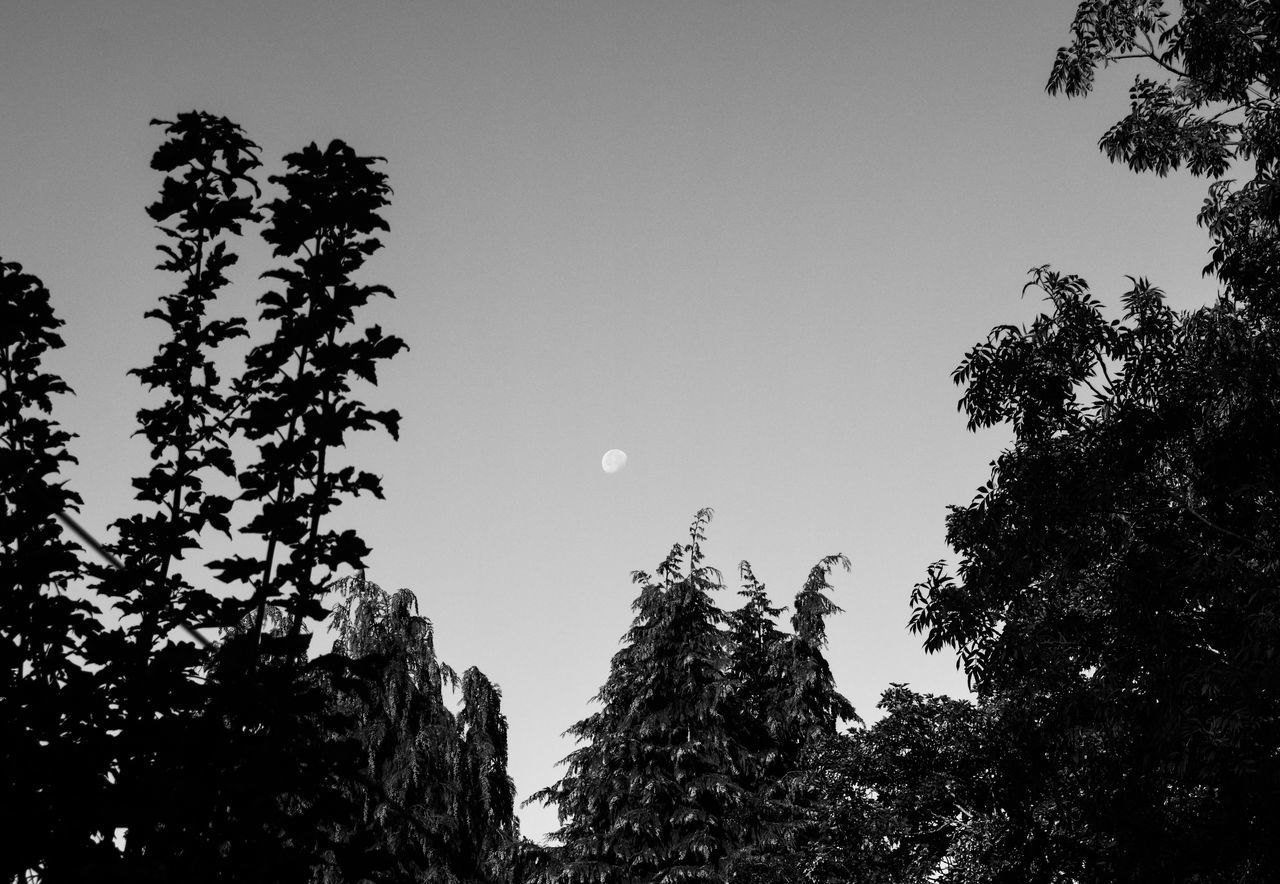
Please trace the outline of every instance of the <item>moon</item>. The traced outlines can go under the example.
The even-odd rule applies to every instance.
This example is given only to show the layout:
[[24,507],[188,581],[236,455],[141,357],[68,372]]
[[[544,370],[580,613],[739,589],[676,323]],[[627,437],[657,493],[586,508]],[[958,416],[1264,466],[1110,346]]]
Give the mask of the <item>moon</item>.
[[610,474],[617,473],[625,467],[627,462],[627,455],[624,451],[617,449],[611,449],[602,456],[601,464],[603,471]]

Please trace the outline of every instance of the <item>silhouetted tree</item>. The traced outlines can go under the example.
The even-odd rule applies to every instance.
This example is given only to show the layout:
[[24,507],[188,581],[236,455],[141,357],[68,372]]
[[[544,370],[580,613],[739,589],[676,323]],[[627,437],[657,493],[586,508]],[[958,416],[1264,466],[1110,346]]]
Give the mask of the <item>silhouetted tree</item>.
[[201,675],[208,655],[182,635],[170,642],[171,632],[206,622],[219,605],[215,595],[191,585],[176,569],[188,551],[198,547],[206,527],[230,534],[230,500],[205,488],[210,476],[234,477],[228,424],[232,409],[214,360],[220,344],[245,334],[243,319],[208,319],[208,308],[228,281],[223,272],[238,260],[227,248],[229,238],[258,217],[252,203],[258,188],[249,175],[258,165],[255,145],[230,121],[201,112],[188,112],[171,121],[155,121],[168,136],[152,157],[152,167],[166,175],[159,199],[146,210],[168,240],[157,248],[167,257],[158,268],[181,275],[181,289],[162,297],[159,307],[145,314],[166,324],[169,335],[149,365],[131,372],[164,399],[138,413],[139,433],[149,443],[152,466],[147,474],[134,480],[137,500],[148,510],[113,524],[118,538],[110,547],[122,567],[97,563],[95,591],[125,618],[110,642],[100,642],[90,662],[98,667],[97,680],[113,695],[120,717],[118,782],[113,801],[119,827],[126,828],[129,877],[159,876],[171,850],[149,844],[156,821],[174,818],[192,790],[204,787],[185,776],[193,736],[192,725],[206,701]]
[[562,827],[554,835],[561,845],[535,857],[533,876],[563,882],[772,880],[783,875],[784,858],[803,850],[813,831],[817,811],[803,782],[802,755],[815,742],[835,734],[836,718],[854,718],[852,707],[835,689],[821,649],[825,641],[824,617],[837,610],[824,593],[831,566],[848,562],[839,555],[818,564],[796,599],[795,635],[782,633],[775,624],[778,613],[746,562],[740,566],[747,604],[727,616],[716,606],[711,593],[722,588],[719,573],[705,563],[702,547],[711,510],[702,510],[691,527],[689,544],[676,545],[657,571],[657,580],[640,571],[632,575],[642,590],[633,605],[636,616],[597,699],[602,709],[569,729],[583,744],[566,758],[566,776],[531,799],[557,804]]
[[1280,606],[1273,589],[1280,570],[1280,341],[1277,337],[1277,204],[1277,17],[1270,5],[1234,0],[1185,2],[1174,16],[1158,0],[1081,3],[1069,46],[1060,51],[1048,88],[1075,96],[1089,91],[1097,68],[1135,56],[1153,62],[1163,80],[1136,79],[1130,114],[1103,136],[1101,147],[1115,160],[1162,175],[1183,165],[1214,180],[1237,168],[1247,176],[1239,185],[1216,179],[1199,218],[1214,242],[1210,265],[1223,287],[1215,303],[1179,315],[1146,280],[1134,281],[1120,318],[1108,319],[1082,279],[1037,268],[1031,276],[1050,306],[1027,327],[1001,326],[970,352],[955,373],[971,428],[1010,424],[1014,439],[971,504],[952,509],[947,539],[962,557],[956,576],[936,564],[914,594],[913,628],[925,632],[928,650],[954,647],[1007,747],[1000,764],[1000,808],[983,821],[1001,863],[986,880],[1267,882],[1280,864],[1275,794],[1280,785],[1280,671],[1273,662],[1280,639]]
[[734,823],[743,792],[735,780],[738,749],[726,724],[726,638],[720,627],[725,617],[710,597],[720,586],[719,572],[705,564],[702,547],[711,510],[701,510],[691,526],[689,543],[675,546],[658,568],[656,581],[643,571],[632,574],[641,591],[633,606],[637,616],[625,638],[627,645],[614,656],[609,677],[597,696],[602,708],[568,730],[584,744],[566,758],[567,772],[559,783],[536,794],[535,799],[557,803],[561,827],[554,835],[563,845],[557,879],[568,884],[591,881],[606,884],[622,881],[722,881],[722,863],[742,842]]
[[381,245],[374,232],[388,228],[379,211],[389,203],[386,176],[373,168],[377,158],[361,157],[339,140],[322,151],[314,144],[285,157],[288,173],[268,179],[284,188],[285,196],[270,203],[264,236],[275,256],[291,258],[293,264],[264,274],[283,283],[283,290],[262,295],[260,320],[271,325],[272,337],[250,350],[246,370],[234,386],[245,404],[234,420],[235,430],[257,445],[257,458],[240,472],[241,499],[262,505],[241,532],[261,537],[266,545],[261,557],[236,554],[213,564],[228,583],[250,582],[254,587],[255,639],[260,635],[266,605],[278,598],[293,618],[282,652],[297,656],[306,644],[298,640],[305,619],[324,619],[319,593],[341,567],[360,569],[369,550],[354,530],[325,529],[323,519],[345,498],[367,493],[382,498],[381,482],[374,474],[348,466],[335,469],[329,458],[353,433],[381,427],[397,438],[399,415],[394,410],[374,411],[350,395],[353,380],[376,383],[377,365],[405,348],[403,341],[374,325],[353,336],[357,310],[377,295],[394,296],[386,286],[355,284],[350,278]]
[[[389,594],[361,574],[338,581],[328,588],[340,596],[330,626],[337,634],[333,652],[353,658],[363,680],[360,690],[335,692],[336,705],[350,716],[364,754],[362,782],[352,795],[361,803],[357,814],[337,828],[338,841],[376,851],[386,863],[378,880],[464,882],[496,880],[516,831],[513,785],[507,772],[506,720],[501,710],[501,692],[476,668],[467,669],[462,679],[462,706],[456,717],[446,705],[443,688],[459,684],[454,671],[435,656],[432,621],[418,614],[417,597],[407,588]],[[334,869],[320,879],[328,883],[350,880]]]
[[66,448],[71,436],[50,417],[54,397],[70,392],[62,379],[44,369],[46,353],[63,345],[47,289],[18,264],[0,261],[0,435],[0,789],[5,795],[0,820],[6,846],[0,853],[0,880],[25,883],[28,871],[40,873],[48,880],[71,876],[114,851],[103,825],[112,747],[106,725],[111,715],[94,675],[83,667],[83,658],[103,635],[95,606],[68,591],[82,575],[82,563],[58,522],[59,514],[76,512],[81,499],[58,477],[63,466],[74,460]]

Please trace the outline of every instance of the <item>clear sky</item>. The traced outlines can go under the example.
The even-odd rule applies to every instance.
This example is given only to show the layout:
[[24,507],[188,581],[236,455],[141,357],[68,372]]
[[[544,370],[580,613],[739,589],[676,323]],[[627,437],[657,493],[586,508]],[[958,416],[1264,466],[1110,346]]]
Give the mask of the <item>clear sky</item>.
[[[829,656],[839,685],[867,719],[890,681],[931,692],[964,693],[951,656],[926,657],[906,628],[909,591],[931,561],[945,557],[944,507],[969,500],[1007,436],[966,432],[949,371],[995,323],[1027,321],[1041,305],[1019,296],[1028,268],[1045,262],[1086,277],[1114,305],[1130,274],[1150,276],[1181,307],[1203,302],[1214,289],[1200,277],[1208,240],[1193,225],[1204,187],[1186,178],[1136,177],[1098,154],[1097,137],[1122,112],[1133,69],[1113,69],[1087,102],[1047,97],[1042,88],[1075,6],[1067,0],[544,0],[7,2],[0,11],[0,256],[42,277],[52,292],[69,347],[54,362],[79,395],[58,405],[82,463],[70,474],[92,531],[131,511],[129,478],[145,469],[146,449],[130,435],[143,392],[124,372],[151,359],[161,327],[140,317],[174,281],[154,269],[156,235],[144,213],[160,182],[147,165],[161,134],[147,120],[197,108],[231,117],[262,147],[267,173],[280,172],[282,154],[336,137],[389,161],[392,231],[363,278],[395,289],[369,316],[410,343],[366,399],[404,413],[401,442],[373,439],[352,453],[383,475],[388,497],[343,511],[374,549],[368,577],[387,588],[412,587],[435,624],[440,654],[458,670],[476,664],[503,688],[511,729],[511,769],[522,797],[556,779],[554,763],[572,747],[558,735],[586,713],[631,615],[630,571],[655,567],[701,506],[715,507],[708,556],[730,579],[744,557],[783,603],[823,554],[849,554],[854,571],[839,576]],[[247,249],[228,308],[247,314],[266,265],[261,248]],[[555,825],[550,810],[523,810],[525,833],[537,837]],[[614,446],[630,454],[623,472],[602,473],[600,455]]]

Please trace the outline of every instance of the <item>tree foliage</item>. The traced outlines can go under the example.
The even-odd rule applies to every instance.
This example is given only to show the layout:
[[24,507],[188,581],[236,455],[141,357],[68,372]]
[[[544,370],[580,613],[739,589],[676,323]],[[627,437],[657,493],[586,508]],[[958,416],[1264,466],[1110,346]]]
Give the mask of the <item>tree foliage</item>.
[[[499,690],[475,670],[464,678],[464,735],[430,680],[434,657],[403,592],[366,624],[350,624],[338,653],[307,660],[308,624],[327,615],[319,600],[335,569],[360,566],[369,549],[354,531],[331,531],[327,518],[342,500],[359,493],[382,494],[377,476],[332,461],[352,432],[397,426],[396,412],[371,410],[351,394],[355,382],[377,383],[376,367],[405,346],[375,326],[354,332],[361,308],[386,287],[357,285],[350,277],[377,248],[388,191],[384,175],[340,141],[288,155],[278,198],[259,206],[257,147],[227,119],[195,111],[158,123],[166,134],[151,163],[164,177],[159,199],[147,209],[163,236],[161,268],[180,281],[147,316],[162,321],[169,333],[150,364],[133,371],[155,396],[137,417],[153,463],[134,483],[141,512],[114,522],[115,540],[103,548],[70,519],[80,499],[58,479],[70,437],[47,415],[66,384],[41,368],[44,354],[61,345],[47,291],[16,264],[3,263],[3,507],[2,704],[7,831],[18,839],[0,871],[5,880],[185,880],[396,880],[384,849],[399,836],[391,824],[361,827],[364,811],[382,813],[414,789],[440,798],[417,802],[414,812],[448,816],[437,846],[450,865],[441,880],[476,880],[514,831]],[[242,375],[229,386],[222,381],[220,345],[247,332],[245,320],[211,318],[235,257],[231,240],[265,218],[264,237],[290,265],[266,274],[284,286],[261,297],[261,335]],[[236,526],[266,541],[263,555],[236,553],[217,564],[225,581],[251,583],[249,600],[225,599],[193,585],[180,569],[210,528],[234,538]],[[57,519],[109,561],[86,569]],[[231,453],[255,442],[257,457],[237,471]],[[194,630],[211,625],[226,630],[216,648]],[[442,741],[400,742],[410,732],[444,736]]]
[[120,788],[115,800],[129,833],[128,852],[134,875],[151,863],[151,837],[157,822],[179,813],[173,803],[186,801],[175,787],[191,748],[191,722],[207,701],[199,673],[210,662],[202,649],[186,641],[165,641],[172,632],[206,622],[218,606],[217,596],[193,586],[177,569],[188,552],[201,546],[201,534],[209,528],[229,534],[231,500],[205,487],[210,478],[234,476],[228,421],[232,408],[217,367],[218,346],[246,333],[244,319],[208,319],[208,309],[228,282],[224,272],[237,262],[228,242],[259,217],[252,204],[258,189],[250,174],[258,165],[257,148],[230,120],[194,111],[170,121],[154,121],[168,136],[152,157],[152,168],[165,174],[159,199],[146,209],[166,239],[158,248],[165,257],[158,269],[180,275],[181,285],[145,316],[162,321],[169,333],[149,365],[130,372],[163,400],[138,412],[139,434],[148,442],[152,464],[147,474],[135,479],[136,499],[148,510],[114,522],[117,539],[110,547],[118,566],[96,564],[96,590],[125,620],[90,660],[101,668],[96,677],[111,690],[120,720]]
[[45,369],[47,352],[63,346],[48,290],[17,263],[0,261],[0,370],[4,385],[0,395],[0,574],[0,777],[5,797],[2,823],[8,845],[0,864],[0,877],[21,881],[27,869],[75,868],[97,852],[90,839],[103,834],[98,827],[108,785],[110,748],[103,730],[110,713],[93,676],[81,665],[85,653],[103,636],[94,606],[68,592],[83,573],[82,562],[58,521],[62,514],[76,511],[81,499],[58,478],[61,468],[74,459],[66,448],[71,437],[50,415],[55,397],[71,392],[63,380]]
[[746,605],[728,616],[715,604],[712,594],[723,588],[719,572],[706,563],[703,547],[712,511],[700,510],[691,526],[687,543],[675,545],[652,577],[643,571],[632,574],[641,591],[632,606],[637,614],[596,700],[602,708],[568,729],[583,744],[565,759],[566,776],[532,798],[557,805],[562,827],[554,835],[560,844],[542,876],[564,882],[749,880],[778,853],[802,846],[809,817],[785,782],[796,776],[802,750],[819,737],[835,733],[836,718],[851,718],[854,710],[835,689],[821,649],[825,639],[823,618],[837,610],[824,593],[830,567],[848,562],[839,556],[823,559],[797,597],[796,635],[786,635],[775,627],[778,613],[746,562],[741,565]]
[[1274,794],[1280,781],[1276,651],[1280,613],[1273,590],[1280,565],[1277,509],[1280,475],[1275,429],[1280,423],[1280,352],[1277,348],[1274,203],[1276,18],[1268,6],[1246,2],[1188,2],[1177,16],[1151,2],[1084,2],[1075,19],[1072,44],[1060,51],[1048,88],[1075,96],[1089,91],[1096,69],[1121,60],[1145,57],[1167,80],[1138,78],[1129,115],[1101,139],[1104,152],[1138,171],[1187,169],[1217,180],[1247,160],[1254,174],[1242,183],[1214,181],[1199,219],[1214,241],[1209,267],[1223,287],[1214,304],[1176,314],[1150,282],[1133,279],[1120,316],[1111,320],[1080,278],[1037,267],[1028,286],[1043,292],[1048,308],[1027,327],[1002,326],[968,353],[953,377],[966,389],[960,403],[973,429],[1008,423],[1015,437],[970,505],[951,509],[947,538],[962,558],[954,576],[939,562],[915,591],[912,627],[924,633],[929,651],[952,646],[1004,738],[999,809],[983,819],[1003,866],[986,869],[990,880],[1063,881],[1120,880],[1263,881],[1277,865]]
[[[455,882],[501,880],[504,857],[518,833],[514,815],[514,786],[507,772],[507,725],[498,688],[473,666],[461,678],[462,705],[457,715],[446,706],[444,688],[459,685],[458,676],[436,656],[432,621],[418,614],[416,595],[406,588],[389,594],[360,574],[336,582],[328,589],[339,596],[329,627],[337,633],[333,653],[349,657],[368,673],[358,692],[334,691],[335,705],[351,716],[364,759],[362,784],[352,792],[361,809],[339,831],[341,842],[376,852],[385,864],[379,880]],[[324,884],[349,880],[336,870],[323,876]]]
[[258,458],[240,471],[241,499],[261,506],[241,531],[264,539],[262,556],[233,555],[214,564],[224,582],[253,584],[254,638],[260,637],[266,605],[279,597],[292,615],[286,652],[297,654],[303,621],[325,617],[319,591],[344,567],[359,569],[370,549],[354,530],[335,531],[322,526],[322,520],[345,498],[366,494],[383,497],[379,477],[350,465],[336,468],[330,459],[352,433],[381,427],[397,437],[399,416],[394,410],[374,411],[350,394],[353,381],[376,383],[378,363],[396,356],[406,345],[375,325],[353,334],[357,311],[377,295],[393,296],[386,286],[357,284],[350,278],[381,245],[374,233],[388,228],[379,211],[388,204],[389,189],[385,174],[374,169],[377,158],[361,157],[343,142],[333,141],[323,152],[315,144],[285,157],[288,172],[270,179],[286,192],[267,206],[268,220],[263,235],[277,257],[291,258],[293,264],[264,273],[284,286],[260,296],[260,320],[272,330],[271,337],[253,348],[235,388],[244,405],[232,420],[236,430],[257,445]]

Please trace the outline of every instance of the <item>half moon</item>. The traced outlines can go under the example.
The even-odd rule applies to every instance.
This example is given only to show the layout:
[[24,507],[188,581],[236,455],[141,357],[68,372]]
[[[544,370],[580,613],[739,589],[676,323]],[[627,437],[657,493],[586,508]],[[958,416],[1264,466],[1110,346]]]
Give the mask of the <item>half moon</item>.
[[625,452],[618,449],[611,449],[602,456],[601,464],[603,471],[610,474],[617,473],[625,467],[627,462],[627,456]]

